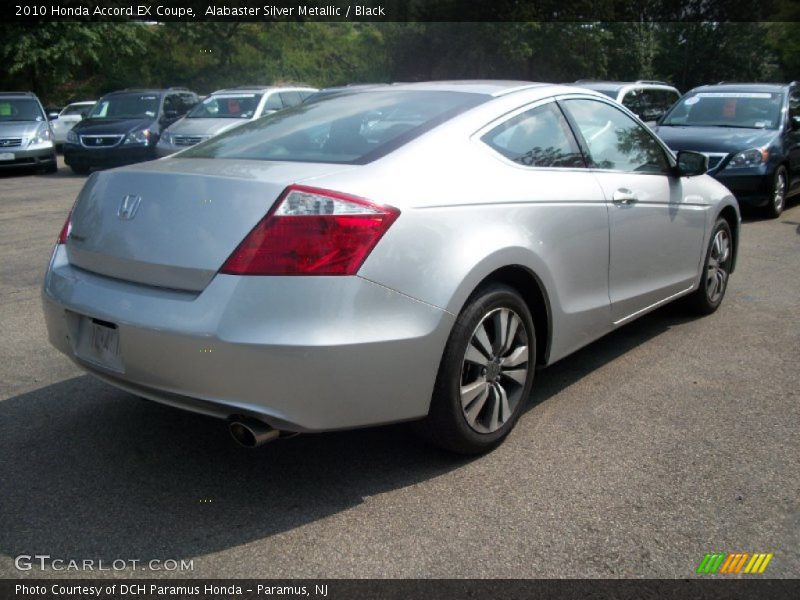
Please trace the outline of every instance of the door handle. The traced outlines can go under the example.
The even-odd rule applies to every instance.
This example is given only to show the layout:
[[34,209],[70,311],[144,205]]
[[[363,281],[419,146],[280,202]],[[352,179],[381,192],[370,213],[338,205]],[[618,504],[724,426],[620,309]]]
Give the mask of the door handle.
[[638,199],[634,193],[630,190],[625,188],[620,188],[613,193],[612,200],[614,204],[623,205],[630,205],[635,203]]

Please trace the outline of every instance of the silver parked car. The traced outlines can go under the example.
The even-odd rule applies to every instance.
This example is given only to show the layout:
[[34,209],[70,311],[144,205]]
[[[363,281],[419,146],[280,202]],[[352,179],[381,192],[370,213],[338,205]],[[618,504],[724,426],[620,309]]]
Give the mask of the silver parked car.
[[630,110],[650,127],[654,127],[657,121],[680,99],[681,95],[678,89],[665,82],[649,80],[640,80],[629,82],[582,80],[577,80],[574,85],[600,92],[612,98]]
[[27,167],[40,169],[48,173],[57,172],[57,163],[52,130],[45,112],[38,98],[32,92],[0,92],[0,170],[5,168],[12,169]]
[[445,448],[464,453],[484,452],[499,443],[516,423],[531,392],[536,366],[551,364],[610,331],[683,295],[700,314],[714,312],[722,301],[735,262],[739,225],[736,201],[725,187],[705,174],[706,156],[685,151],[674,157],[661,141],[627,110],[601,94],[565,86],[511,82],[439,82],[346,90],[231,130],[168,159],[93,174],[87,181],[59,237],[44,281],[43,304],[51,343],[90,373],[115,386],[156,401],[229,420],[233,437],[250,447],[288,432],[314,432],[421,419],[420,429]]
[[61,110],[56,119],[51,122],[51,126],[53,131],[55,145],[60,146],[65,143],[67,134],[75,125],[86,117],[97,101],[81,101],[69,104]]
[[169,127],[163,132],[156,148],[159,157],[167,156],[222,132],[250,121],[286,108],[298,105],[318,90],[314,88],[300,87],[260,87],[246,86],[217,91],[205,98],[190,111],[186,116]]

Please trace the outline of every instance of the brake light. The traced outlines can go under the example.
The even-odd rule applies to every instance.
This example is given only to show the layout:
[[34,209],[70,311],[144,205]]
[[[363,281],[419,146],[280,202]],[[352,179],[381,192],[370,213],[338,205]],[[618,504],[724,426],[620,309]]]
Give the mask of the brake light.
[[72,211],[70,211],[65,222],[61,230],[56,244],[66,244],[68,238],[71,230],[71,219]]
[[392,207],[376,205],[364,199],[333,191],[297,185],[291,185],[284,191],[274,207],[243,240],[224,264],[220,272],[224,274],[247,275],[354,275],[380,239],[400,214],[399,210]]

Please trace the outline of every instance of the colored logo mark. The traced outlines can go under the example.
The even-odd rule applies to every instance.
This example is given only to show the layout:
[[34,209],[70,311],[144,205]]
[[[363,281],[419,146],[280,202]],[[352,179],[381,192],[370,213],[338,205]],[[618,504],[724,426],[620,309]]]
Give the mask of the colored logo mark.
[[696,569],[696,573],[701,574],[737,574],[741,573],[750,574],[758,574],[763,573],[774,555],[773,553],[726,553],[719,552],[715,553],[706,553],[700,564]]

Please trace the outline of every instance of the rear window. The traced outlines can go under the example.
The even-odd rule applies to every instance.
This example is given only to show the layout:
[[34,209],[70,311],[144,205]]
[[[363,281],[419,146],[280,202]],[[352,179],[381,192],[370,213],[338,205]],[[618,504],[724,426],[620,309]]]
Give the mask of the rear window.
[[385,91],[338,94],[312,103],[299,105],[226,132],[181,153],[175,158],[223,158],[352,164],[364,164],[385,155],[426,131],[462,112],[487,100],[488,96],[462,92],[389,90]]

